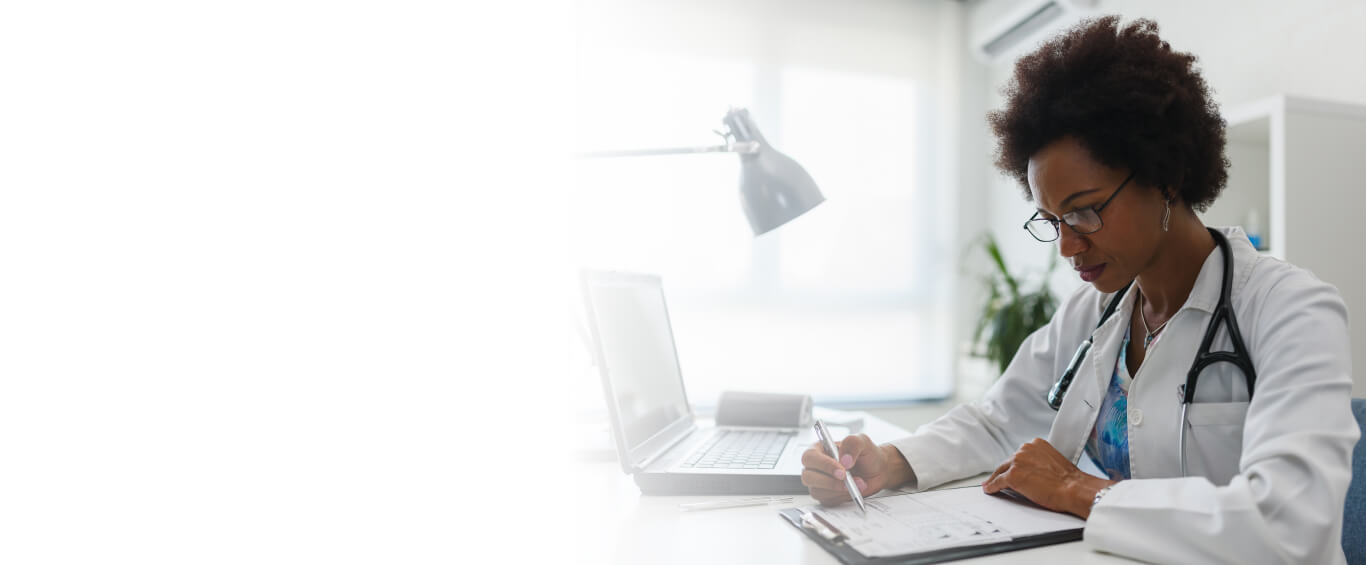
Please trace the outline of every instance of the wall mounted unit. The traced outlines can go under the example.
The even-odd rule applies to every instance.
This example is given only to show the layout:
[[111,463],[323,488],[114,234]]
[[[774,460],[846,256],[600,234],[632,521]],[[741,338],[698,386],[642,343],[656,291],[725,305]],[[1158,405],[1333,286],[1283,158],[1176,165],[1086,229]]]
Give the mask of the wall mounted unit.
[[[1077,23],[1095,6],[1095,0],[1028,0],[1019,2],[995,3],[1002,6],[997,14],[985,16],[972,27],[971,40],[975,56],[983,62],[991,64],[1004,61],[1008,62],[1027,52],[1052,35]],[[993,6],[982,6],[983,11],[993,11]]]

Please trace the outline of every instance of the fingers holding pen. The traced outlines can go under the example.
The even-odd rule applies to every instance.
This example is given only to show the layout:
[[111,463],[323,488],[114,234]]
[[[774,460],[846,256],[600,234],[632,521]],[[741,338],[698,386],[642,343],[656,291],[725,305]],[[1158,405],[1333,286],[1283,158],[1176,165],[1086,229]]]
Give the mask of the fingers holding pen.
[[837,480],[827,474],[810,469],[807,469],[802,472],[801,478],[802,484],[808,487],[812,491],[818,490],[839,491],[844,492],[847,498],[847,491],[842,480]]
[[815,444],[803,453],[801,461],[805,469],[818,471],[838,480],[843,480],[847,467],[825,453],[820,444]]
[[810,495],[818,502],[823,505],[830,506],[836,506],[850,502],[851,498],[847,490],[842,488],[837,490],[809,488]]
[[863,434],[856,434],[847,437],[838,443],[839,451],[841,455],[840,460],[841,464],[846,468],[852,469],[859,461],[862,456],[870,449],[876,449],[870,438]]
[[[808,469],[803,471],[801,478],[803,485],[807,486],[811,495],[823,504],[834,504],[847,502],[851,501],[851,495],[843,480],[836,480],[826,474]],[[865,481],[861,478],[855,477],[854,482],[862,495],[872,494]]]
[[[845,454],[841,456],[843,463],[828,455],[819,443],[804,452],[801,459],[804,469],[801,476],[802,484],[807,486],[812,496],[823,504],[837,504],[850,501],[851,497],[844,481],[846,476],[851,472],[849,468],[855,466],[853,455]],[[870,490],[865,480],[860,477],[854,477],[855,487],[863,494],[869,494]]]

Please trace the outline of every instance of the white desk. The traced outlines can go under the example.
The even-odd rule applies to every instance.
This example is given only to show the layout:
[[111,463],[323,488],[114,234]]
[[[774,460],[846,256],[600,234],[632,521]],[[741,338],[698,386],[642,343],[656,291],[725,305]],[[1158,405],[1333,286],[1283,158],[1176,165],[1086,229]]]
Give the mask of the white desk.
[[[577,558],[580,563],[676,563],[686,565],[780,563],[838,564],[837,560],[776,514],[777,509],[816,503],[808,496],[795,496],[793,504],[737,508],[687,513],[679,509],[680,503],[737,498],[733,496],[644,496],[616,463],[577,463],[570,477],[573,506],[581,511],[566,513],[565,518],[575,520]],[[1063,563],[1133,563],[1125,559],[1090,551],[1080,541],[989,556],[961,562],[984,563],[1036,563],[1052,565]],[[863,431],[879,444],[903,435],[907,432],[883,420],[867,417]]]

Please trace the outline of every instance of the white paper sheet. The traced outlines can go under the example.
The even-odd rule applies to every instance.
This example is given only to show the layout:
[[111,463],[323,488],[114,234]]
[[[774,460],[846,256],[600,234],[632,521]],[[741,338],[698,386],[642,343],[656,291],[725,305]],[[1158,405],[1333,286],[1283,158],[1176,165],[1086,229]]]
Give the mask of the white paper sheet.
[[815,506],[805,508],[826,519],[847,537],[846,543],[866,557],[878,557],[930,551],[946,548],[1008,541],[1015,538],[1084,527],[1086,521],[1071,515],[1053,512],[1025,503],[985,494],[980,486],[975,486],[879,497],[867,499],[868,512],[865,516],[853,503],[831,508]]

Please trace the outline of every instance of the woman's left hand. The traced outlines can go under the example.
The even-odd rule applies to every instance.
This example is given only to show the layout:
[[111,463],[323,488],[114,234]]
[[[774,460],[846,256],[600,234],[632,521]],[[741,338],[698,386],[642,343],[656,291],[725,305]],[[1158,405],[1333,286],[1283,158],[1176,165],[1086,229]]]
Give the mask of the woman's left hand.
[[1084,472],[1063,456],[1047,441],[1037,438],[1023,446],[1009,459],[995,470],[991,477],[983,483],[983,490],[990,495],[1008,488],[1024,496],[1033,502],[1051,510],[1070,513],[1087,519],[1096,492],[1104,487],[1118,482],[1095,477]]

